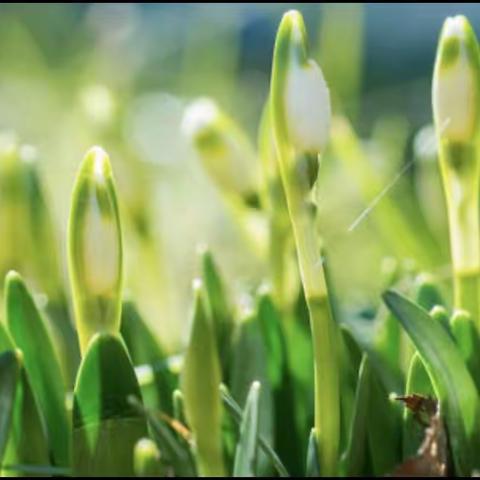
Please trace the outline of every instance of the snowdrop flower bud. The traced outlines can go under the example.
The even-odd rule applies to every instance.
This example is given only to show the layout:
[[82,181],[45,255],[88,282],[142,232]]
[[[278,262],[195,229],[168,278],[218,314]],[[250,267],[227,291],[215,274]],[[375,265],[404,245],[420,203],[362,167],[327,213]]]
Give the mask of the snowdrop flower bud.
[[277,34],[272,73],[272,114],[276,120],[274,126],[276,133],[277,142],[291,146],[300,154],[318,154],[323,152],[328,140],[331,115],[330,94],[321,70],[317,63],[307,57],[307,37],[302,15],[297,11],[291,10],[284,15]]
[[68,232],[69,266],[73,292],[73,299],[82,352],[85,350],[91,337],[98,332],[118,333],[120,323],[121,301],[121,291],[123,272],[123,260],[121,228],[117,200],[110,162],[107,154],[99,147],[94,147],[87,152],[80,168],[73,192]]
[[478,47],[474,32],[467,19],[461,15],[447,18],[442,29],[437,54],[433,82],[433,105],[434,117],[438,135],[443,140],[454,142],[470,142],[476,134],[478,127],[480,96],[480,69]]
[[254,150],[246,135],[234,121],[221,111],[217,105],[209,98],[201,98],[196,100],[186,108],[182,124],[182,130],[193,144],[202,162],[203,166],[218,188],[228,195],[234,195],[247,200],[258,190],[258,168]]

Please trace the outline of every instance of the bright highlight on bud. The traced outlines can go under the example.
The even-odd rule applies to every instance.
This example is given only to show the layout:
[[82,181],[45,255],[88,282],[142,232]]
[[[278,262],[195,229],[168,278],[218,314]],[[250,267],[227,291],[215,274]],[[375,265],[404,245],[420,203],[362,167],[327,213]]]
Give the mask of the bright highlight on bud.
[[435,123],[441,139],[453,142],[467,142],[472,140],[478,128],[479,104],[480,67],[478,53],[478,47],[473,30],[466,18],[460,15],[446,19],[442,30],[437,55],[433,83],[433,106]]
[[283,124],[281,128],[282,133],[292,146],[300,153],[322,153],[328,140],[331,115],[330,96],[329,91],[321,70],[317,63],[307,57],[307,37],[302,16],[298,11],[291,11],[284,14],[277,36],[274,61],[275,65],[275,75],[272,79],[273,85],[273,107],[276,111],[275,115]]
[[118,333],[120,323],[121,293],[123,270],[122,241],[120,221],[114,183],[108,155],[99,147],[93,147],[85,156],[79,171],[73,193],[68,235],[69,263],[77,325],[81,347],[84,352],[91,337],[98,332]]
[[224,113],[220,109],[210,98],[199,98],[186,108],[182,124],[182,129],[184,133],[192,142],[203,163],[204,167],[220,189],[229,195],[233,194],[246,198],[256,191],[258,186],[258,179],[257,164],[254,150],[245,134],[235,122]]

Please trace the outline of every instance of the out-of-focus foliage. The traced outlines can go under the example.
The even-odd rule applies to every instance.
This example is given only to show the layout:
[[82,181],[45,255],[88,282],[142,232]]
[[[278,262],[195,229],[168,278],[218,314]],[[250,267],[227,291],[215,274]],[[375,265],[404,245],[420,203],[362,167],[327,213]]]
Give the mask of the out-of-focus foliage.
[[[479,408],[479,335],[478,118],[475,100],[479,94],[480,51],[472,29],[465,17],[448,18],[441,33],[433,79],[433,118],[431,108],[432,65],[440,23],[454,7],[308,4],[262,4],[208,5],[145,4],[1,5],[0,10],[0,175],[0,357],[0,464],[2,473],[165,476],[222,475],[381,475],[423,467],[429,472],[468,474],[478,468]],[[480,8],[464,7],[473,23],[480,18]]]

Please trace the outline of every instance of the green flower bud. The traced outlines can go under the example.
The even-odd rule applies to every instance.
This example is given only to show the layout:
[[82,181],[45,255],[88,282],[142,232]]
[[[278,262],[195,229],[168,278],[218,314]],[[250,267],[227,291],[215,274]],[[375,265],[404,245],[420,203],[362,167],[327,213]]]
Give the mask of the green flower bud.
[[299,153],[312,153],[317,154],[323,152],[328,139],[331,115],[330,96],[329,91],[320,68],[316,62],[307,56],[307,36],[302,16],[298,11],[292,10],[284,15],[277,34],[274,58],[272,81],[272,103],[274,126],[277,132],[277,142],[293,147]]
[[257,163],[254,150],[248,138],[238,125],[224,113],[219,108],[213,101],[207,98],[200,98],[188,106],[185,112],[182,125],[182,129],[185,134],[192,142],[202,162],[204,167],[219,189],[226,194],[235,196],[247,204],[252,202],[257,194],[259,183]]
[[110,162],[107,154],[99,147],[93,147],[86,155],[79,170],[73,192],[68,232],[69,267],[73,293],[73,300],[81,350],[84,352],[91,337],[98,332],[118,333],[120,326],[121,299],[123,271],[122,235],[117,200]]
[[443,26],[438,47],[433,82],[433,108],[435,122],[440,139],[452,142],[467,142],[472,140],[476,135],[478,128],[479,111],[480,64],[477,42],[472,27],[464,16],[459,15],[454,17],[447,18]]
[[469,311],[476,322],[480,322],[480,250],[479,203],[480,159],[478,152],[479,109],[480,95],[480,54],[477,41],[472,28],[464,16],[456,16],[445,21],[440,37],[435,66],[432,91],[434,118],[439,145],[439,157],[444,190],[447,203],[451,252],[454,277],[454,299],[455,307]]

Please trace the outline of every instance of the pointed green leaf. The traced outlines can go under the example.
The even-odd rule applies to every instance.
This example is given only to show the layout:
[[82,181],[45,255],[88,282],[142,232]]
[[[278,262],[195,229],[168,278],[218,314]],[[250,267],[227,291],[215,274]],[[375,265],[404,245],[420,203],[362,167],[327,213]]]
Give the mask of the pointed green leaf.
[[242,477],[255,476],[256,470],[257,442],[258,437],[259,401],[261,383],[257,382],[253,382],[248,395],[245,406],[240,427],[240,436],[236,451],[233,473],[233,477]]
[[273,396],[274,426],[274,442],[275,448],[292,474],[302,475],[304,466],[304,454],[303,439],[297,424],[296,395],[293,376],[290,367],[285,336],[282,324],[283,320],[269,293],[264,290],[258,293],[257,304],[257,316],[263,339],[265,348],[267,368],[267,373]]
[[350,428],[350,433],[346,450],[342,456],[341,463],[341,468],[345,476],[361,476],[364,472],[365,464],[367,456],[367,432],[368,428],[370,393],[371,389],[370,374],[370,366],[368,356],[364,355],[359,369],[358,378],[353,415]]
[[[269,459],[280,477],[288,477],[290,476],[286,468],[279,457],[267,441],[259,433],[258,438],[258,442],[259,446]],[[239,425],[242,420],[242,410],[235,400],[230,394],[224,384],[220,385],[220,390],[223,402],[227,410]]]
[[317,444],[317,436],[315,432],[314,428],[312,428],[309,438],[307,451],[307,455],[305,475],[307,477],[321,477],[321,468],[318,453],[319,450]]
[[400,321],[415,345],[433,382],[436,393],[440,403],[441,412],[445,417],[450,436],[450,440],[456,473],[460,475],[470,475],[477,462],[475,452],[478,445],[480,424],[479,419],[480,408],[478,394],[473,380],[455,344],[438,322],[434,322],[426,311],[394,291],[387,291],[383,296],[388,306]]
[[142,386],[142,393],[145,405],[151,408],[157,408],[170,415],[173,413],[172,398],[173,391],[177,382],[175,376],[165,364],[167,358],[163,350],[149,327],[138,311],[134,303],[130,301],[123,302],[121,321],[121,334],[126,344],[129,353],[135,366],[144,365],[150,365],[152,369],[154,378],[154,385]]
[[4,466],[9,465],[42,465],[48,468],[58,468],[50,465],[50,455],[48,439],[43,420],[34,397],[28,378],[26,371],[22,368],[16,394],[15,404],[9,441],[4,458],[4,465],[2,474],[9,476],[16,476],[39,475],[40,473],[34,470],[27,472],[22,469],[9,469]]
[[43,318],[37,309],[34,302],[23,281],[17,273],[11,271],[7,276],[5,286],[6,317],[9,330],[17,347],[22,351],[24,358],[24,366],[37,403],[44,418],[55,465],[66,468],[70,463],[70,425],[67,415],[65,401],[65,389],[62,378],[62,372],[53,345]]
[[200,251],[201,259],[202,278],[205,288],[205,297],[206,305],[212,320],[217,343],[217,347],[222,368],[224,379],[227,372],[231,342],[231,337],[234,325],[232,312],[228,300],[224,284],[217,266],[211,253],[208,249],[204,248]]
[[21,356],[18,352],[12,351],[6,351],[0,355],[0,466],[3,461],[3,457],[9,438],[17,386],[19,379],[21,364]]
[[[260,401],[259,430],[261,434],[269,443],[273,443],[273,435],[274,409],[272,391],[267,372],[268,365],[267,354],[257,314],[251,313],[238,324],[232,350],[232,357],[230,379],[230,389],[233,397],[240,406],[245,406],[250,386],[253,381],[259,381],[262,385],[262,394]],[[257,475],[262,476],[270,473],[271,468],[263,452],[257,459]]]
[[[4,465],[31,464],[48,465],[50,461],[50,457],[49,446],[43,420],[34,397],[25,368],[22,366],[16,394],[10,434],[8,444],[4,456],[4,463],[3,470],[0,470],[0,475],[17,476],[24,473],[23,470],[7,470]],[[8,350],[13,350],[15,346],[9,334],[2,323],[0,323],[0,353],[4,352]]]
[[221,444],[221,401],[218,389],[221,379],[221,372],[213,329],[206,311],[203,287],[199,280],[195,285],[195,296],[192,325],[181,377],[181,385],[184,396],[185,413],[194,438],[199,471],[201,475],[221,476],[225,474]]
[[140,389],[128,354],[122,340],[118,337],[104,332],[93,337],[83,358],[77,378],[74,394],[73,421],[73,465],[75,475],[122,476],[130,476],[134,475],[133,464],[133,453],[136,442],[147,434],[147,427],[145,419],[128,401],[129,395],[141,399]]
[[355,409],[355,400],[358,383],[358,377],[360,365],[362,358],[362,353],[360,348],[352,334],[346,325],[341,325],[340,329],[339,354],[341,363],[340,376],[341,385],[340,386],[342,394],[340,399],[341,405],[341,444],[340,446],[342,453],[347,449],[349,440],[352,421]]

